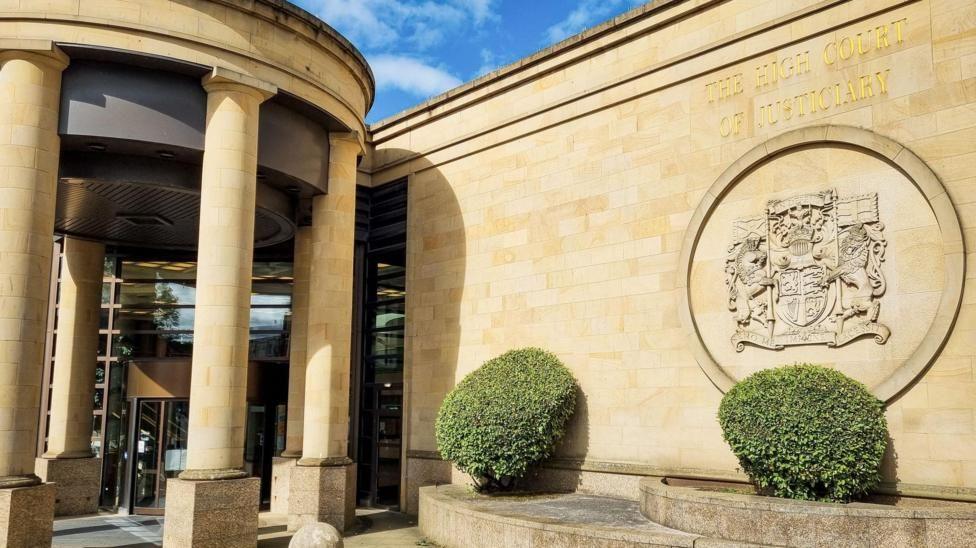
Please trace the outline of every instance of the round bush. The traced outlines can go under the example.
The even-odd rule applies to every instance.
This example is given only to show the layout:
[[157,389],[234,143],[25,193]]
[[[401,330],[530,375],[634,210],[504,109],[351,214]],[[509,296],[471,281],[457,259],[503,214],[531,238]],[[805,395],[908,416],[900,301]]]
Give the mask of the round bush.
[[780,497],[805,500],[848,501],[865,494],[880,482],[880,467],[888,436],[883,404],[860,383],[834,370],[810,363],[759,371],[735,385],[724,397],[719,408],[719,420],[725,437],[744,470],[753,480],[761,492]]
[[441,455],[474,478],[478,488],[511,489],[531,465],[550,456],[556,443],[564,433],[567,422],[575,408],[577,385],[569,370],[552,354],[536,347],[510,351],[486,362],[481,367],[465,377],[445,398],[437,416],[435,427],[436,440]]

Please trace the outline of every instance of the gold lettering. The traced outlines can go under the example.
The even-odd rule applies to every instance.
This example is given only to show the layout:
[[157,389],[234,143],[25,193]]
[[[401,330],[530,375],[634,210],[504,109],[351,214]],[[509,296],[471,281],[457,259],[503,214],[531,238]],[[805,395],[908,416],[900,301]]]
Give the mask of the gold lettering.
[[858,78],[860,86],[860,98],[863,99],[867,97],[873,97],[872,80],[871,75],[865,76],[859,76]]
[[876,72],[875,76],[879,84],[879,94],[882,95],[887,94],[887,77],[891,69],[887,69],[882,72]]
[[786,79],[790,77],[793,73],[793,59],[790,57],[786,57],[780,62],[780,66],[779,75],[781,79]]
[[838,83],[834,85],[834,105],[840,105],[842,104],[841,99],[840,84]]
[[731,134],[732,130],[731,125],[731,121],[729,117],[722,117],[720,121],[719,131],[721,137],[727,137]]
[[810,68],[809,61],[809,50],[801,53],[797,54],[796,67],[796,74],[801,74],[809,72]]
[[850,37],[844,37],[840,43],[839,51],[839,55],[842,60],[846,60],[853,56],[854,52],[854,44]]
[[[868,42],[868,46],[865,50],[863,36],[864,33],[859,33],[855,36],[857,36],[857,50],[858,54],[862,55],[870,51],[870,42]],[[872,32],[869,29],[868,33]]]
[[770,84],[767,69],[766,71],[767,65],[756,66],[756,88],[758,89],[766,86]]
[[784,119],[789,120],[792,118],[793,112],[792,99],[787,98],[782,101],[782,108]]
[[794,103],[797,107],[798,111],[798,116],[803,117],[805,114],[805,103],[804,101],[805,95],[798,95],[793,98]]
[[773,105],[769,104],[766,109],[766,120],[769,125],[775,125],[778,120],[778,116],[774,116],[774,112]]
[[729,79],[725,78],[718,81],[718,95],[720,99],[726,98],[731,95],[731,92]]
[[888,34],[888,29],[887,25],[877,27],[875,32],[876,38],[876,45],[877,49],[881,49],[889,47]]
[[895,27],[896,33],[896,42],[900,45],[903,41],[903,35],[902,31],[903,25],[907,25],[907,18],[903,18],[903,19],[896,21],[892,23]]
[[856,102],[858,99],[856,91],[854,85],[852,81],[848,80],[847,83],[847,96],[844,101],[845,103],[850,102]]
[[710,102],[714,102],[715,100],[712,89],[713,89],[714,83],[709,83],[705,85],[705,86],[707,97],[707,101]]
[[[823,58],[826,65],[832,65],[836,60],[837,52],[837,48],[836,43],[832,41],[826,44],[823,54]],[[833,50],[833,55],[829,54]]]
[[733,94],[739,94],[743,92],[742,77],[742,73],[736,73],[733,77]]

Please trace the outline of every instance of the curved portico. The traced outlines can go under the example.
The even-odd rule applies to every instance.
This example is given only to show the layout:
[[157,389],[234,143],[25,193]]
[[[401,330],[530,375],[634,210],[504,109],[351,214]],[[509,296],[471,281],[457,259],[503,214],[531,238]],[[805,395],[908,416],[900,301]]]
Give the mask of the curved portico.
[[[0,194],[0,247],[3,314],[0,412],[0,508],[0,537],[9,546],[24,546],[51,535],[51,515],[93,512],[97,508],[100,461],[92,456],[88,431],[92,418],[97,356],[101,356],[99,320],[104,250],[152,250],[188,257],[196,279],[148,297],[179,302],[189,290],[196,306],[183,312],[192,346],[188,418],[178,423],[189,439],[184,449],[169,450],[183,472],[168,480],[166,545],[180,546],[211,542],[226,546],[254,546],[260,489],[245,459],[245,415],[256,377],[248,349],[253,346],[252,260],[255,255],[295,259],[296,313],[302,317],[310,281],[340,278],[345,297],[318,309],[308,333],[309,348],[292,348],[295,376],[312,360],[310,387],[336,395],[304,404],[304,376],[292,379],[288,407],[299,410],[288,433],[290,458],[302,456],[302,413],[328,437],[347,428],[348,412],[333,412],[348,390],[356,164],[366,132],[363,118],[373,98],[373,77],[359,52],[327,25],[288,3],[268,0],[231,5],[204,0],[137,0],[118,10],[109,4],[69,3],[63,7],[26,4],[0,13]],[[56,297],[58,320],[50,379],[44,368],[45,314]],[[59,290],[52,293],[49,284],[55,237],[60,255]],[[34,421],[45,404],[50,409],[45,434],[38,443]],[[220,512],[201,512],[201,497],[217,502]],[[332,491],[305,493],[310,501],[336,494]],[[322,345],[346,350],[322,358]],[[339,450],[325,443],[322,450],[330,456]],[[307,346],[302,335],[291,343]],[[49,381],[50,397],[41,394]]]

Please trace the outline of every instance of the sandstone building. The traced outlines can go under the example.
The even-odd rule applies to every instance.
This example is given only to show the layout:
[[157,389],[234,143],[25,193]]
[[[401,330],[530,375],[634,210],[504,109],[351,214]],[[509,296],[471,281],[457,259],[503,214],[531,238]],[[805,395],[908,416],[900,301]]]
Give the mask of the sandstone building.
[[419,486],[461,480],[437,455],[432,422],[449,388],[486,359],[518,346],[541,346],[557,353],[579,379],[582,395],[569,434],[534,482],[634,498],[642,475],[744,480],[714,417],[722,394],[736,381],[762,368],[802,361],[828,364],[863,382],[886,404],[891,439],[882,490],[949,499],[976,495],[976,303],[973,296],[976,223],[976,6],[970,0],[658,0],[369,127],[363,122],[375,92],[370,68],[354,46],[320,20],[282,0],[67,0],[0,2],[0,542],[14,547],[51,534],[51,517],[106,510],[166,514],[166,544],[254,545],[259,505],[288,514],[290,528],[315,519],[346,526],[355,504],[388,505],[416,513]]

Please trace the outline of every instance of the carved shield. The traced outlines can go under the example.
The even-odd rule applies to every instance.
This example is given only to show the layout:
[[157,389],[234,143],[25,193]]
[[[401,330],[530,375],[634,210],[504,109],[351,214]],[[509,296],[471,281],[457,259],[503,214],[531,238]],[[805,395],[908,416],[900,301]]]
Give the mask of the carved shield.
[[819,265],[811,265],[801,268],[787,268],[781,271],[777,303],[775,312],[778,318],[796,327],[805,327],[820,321],[830,308],[830,293],[824,283],[827,273],[826,267]]

